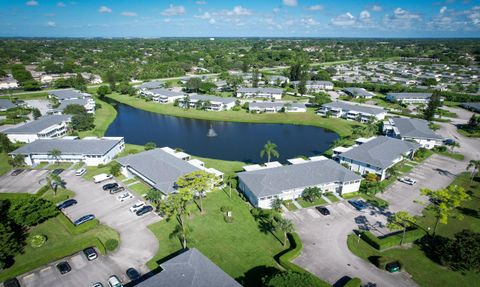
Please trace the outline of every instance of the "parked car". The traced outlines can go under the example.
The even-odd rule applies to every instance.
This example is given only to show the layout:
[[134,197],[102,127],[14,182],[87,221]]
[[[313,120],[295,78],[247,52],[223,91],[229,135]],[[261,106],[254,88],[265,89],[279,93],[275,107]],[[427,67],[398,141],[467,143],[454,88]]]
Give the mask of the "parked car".
[[118,193],[124,191],[125,189],[126,188],[122,186],[118,186],[112,189],[110,189],[109,193],[112,194]]
[[62,275],[67,273],[71,271],[72,270],[71,267],[68,262],[64,261],[61,262],[56,265],[56,266],[59,271]]
[[90,247],[83,250],[83,251],[86,257],[89,261],[92,261],[98,258],[98,254],[97,253],[93,247]]
[[113,178],[113,176],[109,174],[102,173],[102,174],[97,175],[93,177],[94,183],[99,183]]
[[102,189],[106,191],[106,190],[110,190],[115,188],[119,186],[118,183],[109,183],[104,185],[103,184]]
[[77,176],[81,176],[85,174],[87,170],[85,168],[81,168],[77,170],[76,171],[75,175]]
[[453,145],[457,142],[453,139],[449,138],[447,139],[446,139],[442,142],[446,145]]
[[150,212],[153,211],[153,207],[151,206],[145,205],[147,206],[143,206],[142,208],[137,211],[136,210],[136,215],[139,216],[141,216]]
[[93,284],[92,287],[104,287],[102,283],[101,282],[97,282]]
[[408,177],[403,177],[399,179],[399,181],[405,183],[409,185],[413,185],[417,182],[413,179]]
[[64,201],[63,202],[58,204],[57,207],[58,209],[62,210],[77,204],[77,201],[74,199],[68,199]]
[[326,207],[322,206],[317,206],[316,209],[323,215],[330,215],[330,212]]
[[139,272],[135,269],[134,268],[130,268],[126,270],[126,274],[128,278],[132,281],[134,281],[138,280],[141,276]]
[[364,201],[358,200],[348,200],[348,201],[353,207],[359,211],[361,211],[367,207],[367,206]]
[[123,287],[123,286],[120,280],[116,275],[113,275],[109,277],[108,282],[109,286],[112,287]]
[[141,201],[139,201],[134,204],[134,205],[130,207],[130,211],[134,213],[135,213],[139,210],[144,206],[145,206],[145,202]]
[[4,287],[21,287],[21,286],[19,282],[16,278],[11,278],[13,279],[6,280],[3,284]]
[[77,226],[84,223],[95,219],[95,216],[92,214],[87,215],[83,216],[78,219],[74,221],[74,225]]
[[25,170],[22,169],[16,169],[12,171],[10,175],[12,176],[16,176],[20,174]]
[[122,202],[129,199],[133,198],[133,195],[129,192],[125,192],[121,194],[116,198],[121,202]]
[[65,169],[54,169],[51,173],[56,175],[60,175],[64,170]]
[[387,263],[385,267],[387,271],[392,273],[399,272],[401,270],[401,266],[399,262],[397,261],[393,262]]

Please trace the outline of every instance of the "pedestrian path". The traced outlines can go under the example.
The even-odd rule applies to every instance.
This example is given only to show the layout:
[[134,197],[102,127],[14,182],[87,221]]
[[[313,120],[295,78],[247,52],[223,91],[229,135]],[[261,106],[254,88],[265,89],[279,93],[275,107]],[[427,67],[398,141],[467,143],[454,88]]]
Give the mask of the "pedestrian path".
[[303,208],[297,201],[293,199],[292,202],[298,209],[302,209]]
[[330,199],[323,195],[322,194],[321,198],[328,203],[331,204],[332,202]]

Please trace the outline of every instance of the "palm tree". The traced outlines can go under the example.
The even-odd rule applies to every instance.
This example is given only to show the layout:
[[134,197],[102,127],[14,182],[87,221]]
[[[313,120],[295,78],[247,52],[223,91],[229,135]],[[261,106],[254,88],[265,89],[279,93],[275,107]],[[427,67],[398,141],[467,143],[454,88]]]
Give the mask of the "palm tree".
[[451,152],[453,153],[455,148],[460,147],[460,144],[457,142],[453,142],[451,145]]
[[277,158],[279,157],[279,153],[277,149],[277,145],[269,140],[264,146],[260,153],[260,156],[263,158],[266,154],[267,156],[267,161],[270,162],[271,158],[271,156],[277,157]]
[[293,224],[290,220],[282,218],[278,221],[278,223],[277,227],[284,233],[284,239],[283,244],[285,247],[287,240],[287,234],[293,232],[294,228]]
[[237,181],[235,177],[235,174],[226,174],[225,177],[224,182],[228,185],[229,189],[229,196],[231,199],[232,191],[232,187],[236,186],[237,185]]
[[[55,197],[56,196],[58,187],[59,185],[63,185],[63,182],[60,176],[52,173],[47,176],[47,182],[50,188],[52,188],[54,192]],[[55,183],[55,185],[52,184]]]
[[473,180],[480,169],[480,160],[470,160],[470,161],[466,169],[468,170],[472,169],[470,180],[471,181]]
[[391,167],[386,170],[386,171],[389,176],[390,177],[394,177],[399,175],[400,170],[398,166],[396,165],[395,165]]
[[53,149],[48,152],[48,156],[56,160],[57,165],[59,162],[60,157],[62,153],[59,149]]
[[274,210],[278,212],[282,209],[283,201],[281,198],[274,198],[271,202],[271,208]]

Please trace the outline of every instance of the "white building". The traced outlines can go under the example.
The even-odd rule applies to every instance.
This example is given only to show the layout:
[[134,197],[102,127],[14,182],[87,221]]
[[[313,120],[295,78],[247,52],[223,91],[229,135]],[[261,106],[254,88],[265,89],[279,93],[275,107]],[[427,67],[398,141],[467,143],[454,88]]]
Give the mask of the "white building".
[[354,98],[359,98],[370,99],[374,97],[374,94],[370,92],[363,88],[350,87],[348,88],[344,88],[343,91],[348,95]]
[[[334,86],[334,85],[332,82],[328,81],[318,81],[308,80],[310,81],[306,81],[306,87],[307,91],[313,92],[317,92],[327,90],[333,90]],[[300,83],[300,81],[296,81],[292,82],[297,89]]]
[[274,113],[282,111],[287,112],[304,112],[308,111],[304,103],[279,102],[250,102],[248,107],[249,111],[249,112],[266,113]]
[[389,93],[386,95],[386,99],[392,102],[398,102],[406,104],[428,104],[432,95],[431,93]]
[[67,115],[49,115],[40,117],[36,120],[29,122],[17,127],[8,129],[2,132],[13,142],[30,143],[38,139],[48,139],[61,137],[67,134],[68,130],[68,124],[71,120],[71,116]]
[[363,123],[367,123],[372,120],[383,120],[387,114],[387,111],[382,108],[375,108],[368,106],[357,104],[352,104],[344,102],[337,101],[337,102],[328,103],[323,105],[316,113],[323,116],[331,115],[329,116],[338,118],[340,117],[345,119],[359,121]]
[[10,75],[8,76],[0,79],[0,89],[13,89],[18,88],[18,82]]
[[428,121],[421,119],[407,118],[403,118],[395,117],[383,122],[383,132],[385,135],[409,141],[414,141],[420,144],[423,148],[431,149],[435,147],[443,144],[443,137],[436,134],[430,129],[428,125]]
[[[26,165],[34,166],[42,162],[47,162],[51,163],[60,162],[66,162],[75,163],[82,162],[89,166],[96,166],[100,164],[106,164],[113,160],[115,156],[123,150],[125,145],[123,137],[84,138],[80,139],[72,137],[66,137],[61,139],[39,139],[23,146],[13,152],[9,153],[12,157],[19,154],[24,156]],[[51,153],[54,149],[60,151],[60,155],[57,157],[52,156]]]
[[[236,98],[226,97],[220,97],[208,95],[190,94],[188,96],[188,104],[190,108],[196,108],[201,102],[206,106],[206,110],[211,111],[220,111],[231,110],[235,106],[236,102]],[[185,107],[186,96],[179,100],[179,104],[181,107]]]
[[59,106],[56,108],[51,109],[46,113],[52,114],[59,115],[63,114],[63,112],[67,106],[72,105],[79,105],[85,108],[86,112],[90,114],[94,114],[95,112],[96,104],[94,99],[92,98],[84,98],[82,99],[77,99],[67,100],[61,101]]
[[239,183],[239,187],[249,200],[253,206],[267,209],[271,208],[272,201],[276,198],[284,200],[295,199],[301,197],[304,190],[309,187],[319,187],[323,193],[330,192],[334,192],[340,195],[358,191],[362,178],[358,175],[333,161],[324,157],[313,157],[308,160],[299,159],[289,160],[294,164],[283,166],[278,163],[269,163],[264,166],[257,165],[244,167],[246,171],[238,173]]
[[160,88],[156,89],[152,89],[148,90],[142,92],[142,95],[146,96],[151,98],[153,102],[161,103],[164,104],[168,104],[168,103],[172,104],[177,100],[182,100],[185,95],[186,94],[182,92],[178,92],[166,89]]
[[239,88],[236,93],[237,98],[238,97],[246,97],[244,98],[252,97],[256,97],[272,99],[279,100],[282,98],[283,89],[279,88]]

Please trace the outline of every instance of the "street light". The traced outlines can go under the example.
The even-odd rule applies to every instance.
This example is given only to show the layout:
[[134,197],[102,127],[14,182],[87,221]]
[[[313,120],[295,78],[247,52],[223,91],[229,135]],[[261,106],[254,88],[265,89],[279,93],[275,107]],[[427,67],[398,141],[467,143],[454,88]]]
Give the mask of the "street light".
[[358,234],[357,243],[359,243],[361,237],[361,233]]

